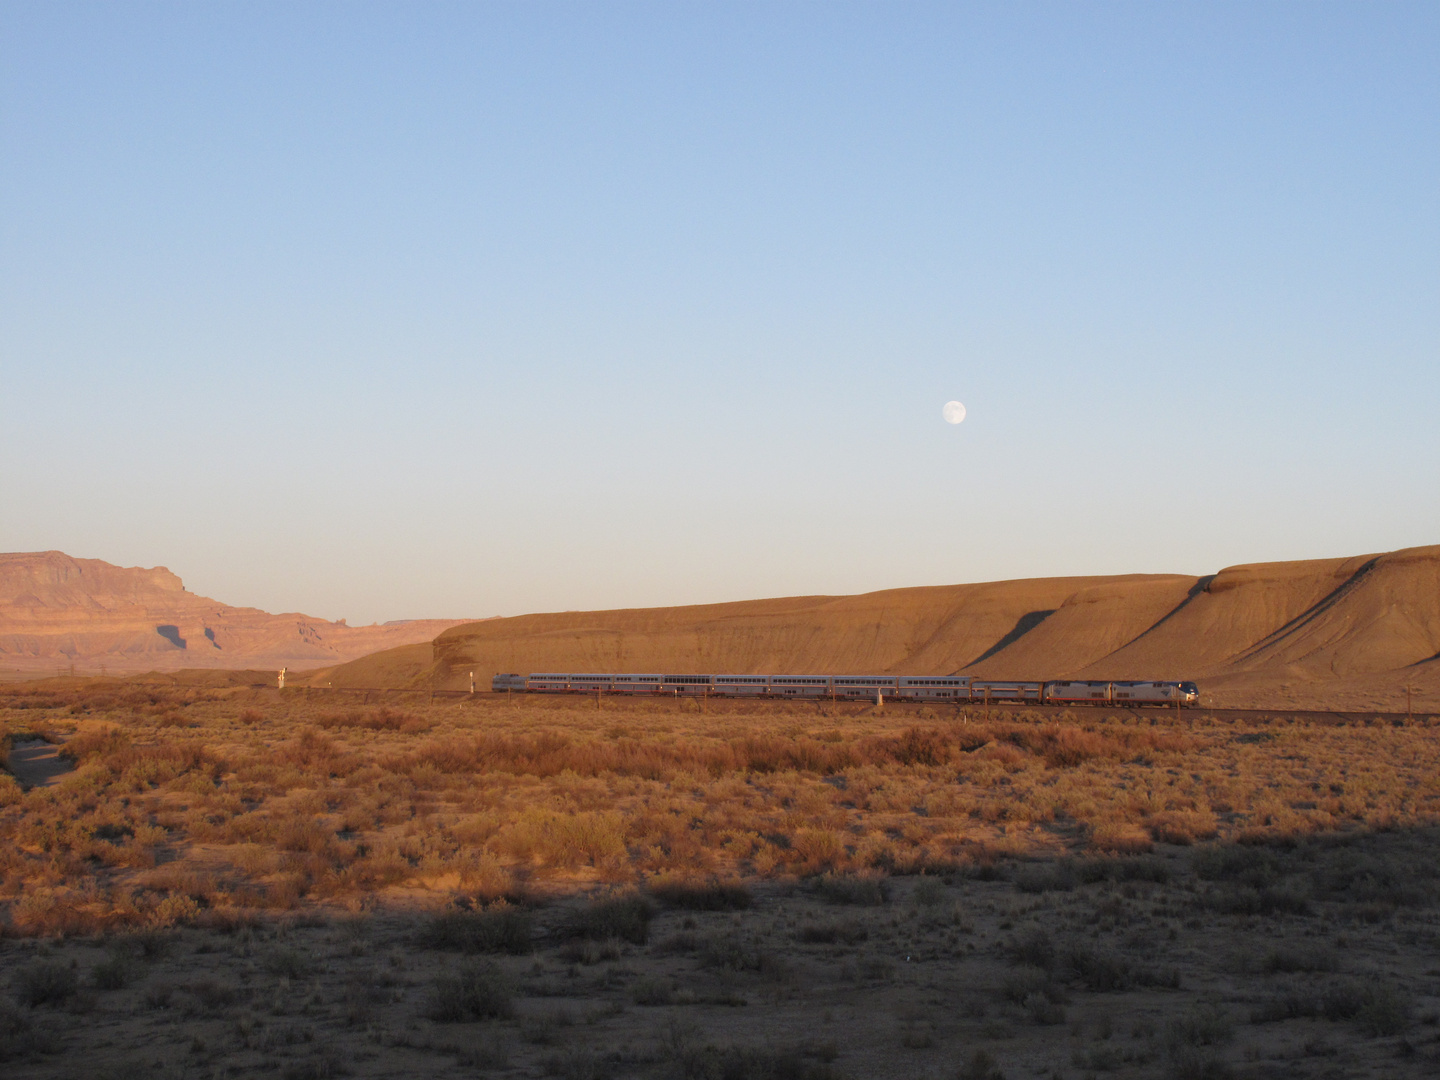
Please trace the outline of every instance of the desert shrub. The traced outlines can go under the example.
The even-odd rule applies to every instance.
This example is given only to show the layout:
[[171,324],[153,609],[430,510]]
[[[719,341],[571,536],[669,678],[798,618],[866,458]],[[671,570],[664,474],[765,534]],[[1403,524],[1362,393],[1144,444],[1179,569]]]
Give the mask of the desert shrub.
[[699,951],[700,961],[703,966],[734,971],[754,970],[760,966],[760,953],[744,941],[732,935],[717,935],[705,939],[701,944]]
[[560,1035],[560,1029],[574,1025],[574,1017],[568,1010],[555,1008],[540,1012],[532,1013],[522,1017],[520,1023],[521,1036],[525,1041],[537,1045],[550,1045],[556,1042]]
[[1082,1049],[1078,1049],[1072,1053],[1072,1064],[1087,1071],[1091,1075],[1101,1072],[1111,1072],[1119,1070],[1130,1058],[1124,1051],[1112,1046],[1093,1046]]
[[903,1024],[901,1030],[901,1045],[909,1049],[928,1049],[935,1045],[935,1034],[933,1025],[923,1020],[912,1020]]
[[108,757],[129,749],[132,745],[129,736],[117,728],[108,728],[79,734],[65,742],[58,754],[78,764],[94,756]]
[[912,899],[914,903],[922,907],[934,907],[943,903],[948,895],[948,891],[943,880],[936,877],[924,876],[916,885],[912,894]]
[[238,1003],[249,996],[249,991],[210,979],[203,979],[182,985],[182,989],[191,996],[195,1003],[190,1012],[213,1015],[223,1013],[231,1009]]
[[1321,1016],[1330,1021],[1355,1020],[1370,1034],[1395,1034],[1408,1026],[1410,1010],[1409,999],[1395,987],[1385,984],[1364,984],[1350,980],[1332,982],[1317,994],[1305,995],[1293,994],[1269,1003],[1261,1015],[1261,1020],[1284,1019],[1301,1016]]
[[1241,883],[1259,889],[1272,885],[1279,876],[1279,860],[1269,851],[1261,847],[1230,845],[1213,845],[1198,848],[1190,855],[1192,868],[1197,876],[1203,880]]
[[1132,985],[1130,965],[1121,958],[1077,945],[1068,950],[1065,955],[1066,964],[1084,984],[1087,989],[1096,992],[1114,992],[1126,990]]
[[1166,1025],[1164,1039],[1167,1050],[1172,1056],[1184,1048],[1224,1045],[1234,1038],[1234,1024],[1226,1011],[1214,1006],[1203,1006],[1181,1016],[1173,1018]]
[[1252,1024],[1272,1023],[1305,1017],[1312,1017],[1320,1015],[1319,1000],[1314,994],[1291,992],[1272,997],[1256,1006],[1250,1013],[1249,1019]]
[[1184,811],[1165,811],[1152,815],[1146,824],[1152,838],[1157,842],[1185,846],[1193,844],[1198,840],[1211,840],[1218,834],[1218,824],[1213,812],[1207,811],[1188,810]]
[[807,1058],[800,1050],[777,1050],[765,1048],[733,1048],[719,1049],[712,1046],[688,1048],[681,1052],[678,1063],[680,1075],[685,1080],[838,1080],[839,1073],[827,1062]]
[[575,939],[566,943],[560,952],[560,957],[570,963],[580,963],[588,966],[607,961],[619,959],[622,953],[621,943],[616,939],[612,938],[603,940]]
[[1009,741],[1043,757],[1047,765],[1053,768],[1072,767],[1093,759],[1113,756],[1114,746],[1102,734],[1067,726],[1042,728],[1035,730],[1014,730],[1008,735]]
[[674,998],[674,989],[670,980],[659,977],[647,977],[639,980],[631,989],[631,997],[637,1006],[661,1006],[671,1004]]
[[173,935],[157,931],[138,931],[121,935],[115,939],[113,945],[117,953],[149,961],[158,960],[168,955],[174,943]]
[[1009,944],[1005,951],[1008,959],[1014,964],[1048,970],[1052,969],[1055,965],[1058,953],[1055,945],[1049,934],[1040,929],[1033,929]]
[[524,887],[516,882],[511,872],[500,864],[494,857],[483,851],[467,855],[459,864],[460,884],[467,894],[468,901],[472,904],[486,905],[502,901],[507,904],[522,905],[532,902]]
[[951,760],[958,748],[948,734],[937,729],[923,729],[912,726],[892,745],[891,754],[897,763],[909,766],[935,766],[947,764]]
[[1124,882],[1149,882],[1159,884],[1169,883],[1171,876],[1171,867],[1166,859],[1155,856],[1109,857],[1078,860],[1075,865],[1075,873],[1082,882],[1089,884],[1105,881]]
[[841,865],[846,857],[845,836],[836,830],[827,828],[799,828],[790,837],[790,852],[792,860],[802,869],[812,872]]
[[615,1074],[615,1063],[597,1054],[588,1047],[574,1047],[546,1058],[541,1064],[542,1070],[546,1075],[558,1077],[562,1080],[607,1080]]
[[1042,992],[1034,992],[1024,998],[1022,1005],[1030,1019],[1037,1024],[1051,1026],[1064,1023],[1066,1019],[1066,1011],[1061,1005]]
[[751,892],[742,882],[722,882],[717,879],[703,880],[667,875],[649,883],[649,893],[666,906],[691,910],[712,911],[731,911],[748,909],[752,901]]
[[192,923],[201,911],[200,906],[193,898],[187,895],[172,893],[159,901],[149,914],[147,921],[153,926],[159,928],[165,928]]
[[1401,856],[1341,850],[1330,855],[1311,870],[1310,877],[1317,894],[1331,900],[1354,904],[1379,904],[1397,907],[1415,907],[1431,903],[1435,897],[1435,869],[1430,859],[1407,859]]
[[1057,985],[1053,983],[1048,972],[1038,967],[1023,967],[1009,973],[1003,979],[1000,986],[1000,994],[1003,999],[1015,1004],[1022,1005],[1034,995],[1039,994],[1061,1004],[1064,997],[1063,993]]
[[1054,891],[1067,892],[1073,890],[1077,884],[1077,877],[1073,864],[1068,861],[1059,861],[1041,865],[1023,865],[1016,868],[1012,876],[1016,889],[1022,893],[1037,894]]
[[418,715],[402,711],[389,706],[383,706],[375,710],[353,710],[343,713],[335,713],[322,716],[317,722],[318,726],[329,729],[345,728],[375,731],[388,731],[412,734],[427,731],[433,727],[433,723]]
[[955,1075],[955,1080],[1005,1080],[1005,1075],[988,1052],[977,1049]]
[[1095,825],[1089,841],[1089,846],[1097,851],[1119,854],[1136,854],[1148,852],[1154,847],[1149,833],[1132,823],[1124,821],[1106,821]]
[[1206,1006],[1169,1020],[1163,1034],[1163,1044],[1173,1080],[1226,1080],[1234,1073],[1214,1049],[1231,1041],[1234,1036],[1232,1020],[1224,1011],[1215,1006]]
[[502,902],[485,909],[477,911],[448,911],[431,919],[419,933],[419,944],[424,948],[472,953],[506,953],[520,955],[532,951],[533,919],[529,913],[518,907]]
[[457,1062],[461,1066],[479,1071],[505,1069],[510,1065],[509,1048],[504,1038],[498,1033],[492,1032],[483,1037],[471,1036],[471,1041],[450,1048],[455,1054]]
[[1130,971],[1130,978],[1134,985],[1144,987],[1155,987],[1176,990],[1181,988],[1181,981],[1179,969],[1174,967],[1160,968],[1136,967]]
[[57,1053],[61,1048],[61,1043],[50,1030],[37,1027],[32,1019],[6,1002],[0,1002],[0,1062],[26,1059],[42,1053]]
[[866,874],[831,874],[827,873],[811,880],[810,887],[821,899],[834,904],[869,906],[882,906],[888,900],[888,884],[883,876]]
[[131,824],[124,822],[106,822],[95,826],[92,834],[96,839],[108,841],[122,841],[135,835],[135,827]]
[[95,986],[99,989],[108,991],[122,989],[130,982],[134,974],[134,962],[126,954],[117,952],[104,961],[97,964],[92,968],[91,977]]
[[271,951],[264,957],[262,966],[269,974],[295,981],[306,979],[316,972],[316,963],[310,955],[298,949],[289,947],[280,947]]
[[1273,886],[1260,888],[1242,884],[1223,884],[1206,892],[1200,899],[1201,904],[1210,910],[1225,914],[1256,915],[1266,916],[1280,914],[1304,915],[1311,911],[1308,883],[1300,879],[1290,879]]
[[490,961],[468,965],[453,973],[444,974],[436,978],[426,1011],[430,1019],[438,1023],[458,1023],[493,1018],[509,1018],[514,1012],[510,983],[501,970]]
[[280,1074],[281,1080],[329,1080],[350,1075],[350,1070],[343,1057],[336,1050],[326,1050],[318,1055],[287,1063]]
[[1356,1014],[1356,1021],[1362,1032],[1371,1037],[1398,1035],[1411,1025],[1413,1007],[1411,997],[1394,986],[1381,984],[1368,987],[1364,1002]]
[[617,939],[643,945],[648,939],[650,921],[654,915],[654,909],[647,900],[637,895],[630,894],[605,898],[592,902],[576,914],[570,925],[571,935],[596,940]]
[[1255,1008],[1250,1017],[1252,1023],[1267,1023],[1301,1018],[1320,1017],[1334,1022],[1354,1020],[1364,1033],[1374,1036],[1399,1034],[1411,1024],[1412,999],[1400,988],[1384,983],[1363,983],[1353,980],[1338,980],[1316,988],[1296,988],[1271,998]]
[[1333,972],[1338,969],[1338,960],[1332,952],[1318,948],[1306,949],[1277,948],[1267,952],[1260,962],[1260,969],[1267,973],[1314,973]]
[[40,887],[25,892],[13,906],[10,912],[12,926],[26,933],[65,936],[90,935],[101,931],[116,921],[115,915],[98,912],[72,892]]
[[811,944],[839,944],[853,945],[868,940],[869,934],[867,927],[853,921],[831,923],[807,924],[799,929],[796,936],[800,942]]
[[541,807],[528,807],[499,832],[493,842],[495,849],[522,860],[539,862],[553,867],[571,867],[590,864],[598,865],[609,859],[618,859],[626,854],[623,817],[616,811],[565,813]]
[[1227,1080],[1234,1076],[1234,1070],[1215,1052],[1194,1047],[1180,1047],[1169,1054],[1170,1071],[1168,1075],[1171,1080]]
[[698,951],[704,943],[694,931],[686,930],[669,936],[655,944],[655,950],[662,955],[690,953]]
[[54,961],[35,961],[17,970],[13,979],[14,996],[19,1004],[32,1008],[42,1005],[60,1005],[73,996],[79,988],[79,981],[76,972],[67,966]]

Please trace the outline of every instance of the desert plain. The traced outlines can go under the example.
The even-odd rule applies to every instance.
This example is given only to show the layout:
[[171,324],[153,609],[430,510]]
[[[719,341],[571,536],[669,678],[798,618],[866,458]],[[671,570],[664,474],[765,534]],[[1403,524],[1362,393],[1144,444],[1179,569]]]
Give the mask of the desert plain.
[[[0,784],[0,1066],[7,1077],[331,1077],[1022,1078],[1425,1077],[1440,1073],[1440,734],[1433,694],[1437,622],[1434,548],[1352,560],[1229,570],[1207,580],[958,586],[919,595],[756,602],[747,610],[536,616],[446,628],[422,654],[413,645],[309,672],[280,690],[263,677],[223,671],[17,681],[0,687],[6,771]],[[1185,710],[553,697],[456,692],[469,670],[672,666],[602,660],[712,660],[703,670],[915,670],[1040,661],[1045,649],[1065,671],[1100,670],[1122,651],[1137,678],[1190,673],[1133,670],[1183,647],[1188,624],[1203,707]]]

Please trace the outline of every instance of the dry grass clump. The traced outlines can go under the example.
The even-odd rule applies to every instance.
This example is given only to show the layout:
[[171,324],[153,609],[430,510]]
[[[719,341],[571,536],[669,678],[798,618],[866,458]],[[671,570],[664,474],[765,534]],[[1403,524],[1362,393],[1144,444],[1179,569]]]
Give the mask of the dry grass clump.
[[78,974],[68,966],[52,961],[36,961],[16,971],[13,980],[13,991],[16,1001],[21,1005],[32,1008],[42,1005],[60,1005],[73,997],[79,988]]
[[59,1036],[52,1030],[38,1025],[31,1016],[12,1006],[6,1001],[0,1001],[0,1062],[11,1062],[32,1059],[40,1055],[57,1053],[62,1044]]
[[[321,716],[316,722],[322,729],[358,729],[372,731],[384,731],[416,734],[430,730],[435,724],[419,715],[386,706],[373,710],[352,710],[342,713],[332,713]],[[260,719],[260,715],[252,712],[254,718],[250,722]]]
[[418,941],[423,948],[471,953],[503,953],[522,955],[531,951],[534,932],[533,919],[529,912],[503,902],[482,910],[452,910],[431,918],[421,930]]
[[577,912],[567,929],[572,937],[601,941],[613,940],[644,944],[648,941],[650,924],[656,911],[645,898],[632,894],[601,898],[590,903]]
[[829,903],[846,905],[877,906],[883,905],[888,900],[888,886],[883,875],[870,873],[866,874],[825,874],[813,879],[810,884],[814,892]]
[[1351,979],[1309,983],[1268,1000],[1252,1011],[1250,1019],[1253,1024],[1272,1023],[1300,1018],[1321,1018],[1331,1022],[1351,1021],[1361,1033],[1371,1038],[1400,1035],[1414,1024],[1415,1007],[1412,995],[1403,989],[1387,982],[1362,982]]
[[703,1047],[687,1049],[679,1055],[677,1062],[679,1076],[686,1080],[839,1080],[842,1074],[826,1061],[807,1056],[804,1050],[780,1050],[769,1048],[746,1048],[730,1047],[722,1049],[707,1045]]
[[108,991],[123,989],[131,983],[136,973],[136,965],[130,956],[117,952],[106,960],[96,964],[91,971],[91,978],[94,986],[98,989]]
[[508,1018],[514,1014],[513,993],[509,979],[499,967],[489,962],[467,964],[454,972],[441,975],[435,981],[425,1014],[436,1023],[461,1023],[494,1018]]
[[721,881],[717,879],[699,880],[683,874],[664,874],[648,882],[648,890],[653,897],[666,906],[696,911],[739,911],[750,907],[753,894],[746,885],[737,881]]
[[1105,882],[1146,882],[1165,884],[1172,877],[1172,866],[1166,859],[1151,856],[1135,858],[1114,858],[1104,857],[1079,859],[1067,858],[1017,866],[1011,876],[1018,890],[1024,893],[1069,892],[1079,885]]

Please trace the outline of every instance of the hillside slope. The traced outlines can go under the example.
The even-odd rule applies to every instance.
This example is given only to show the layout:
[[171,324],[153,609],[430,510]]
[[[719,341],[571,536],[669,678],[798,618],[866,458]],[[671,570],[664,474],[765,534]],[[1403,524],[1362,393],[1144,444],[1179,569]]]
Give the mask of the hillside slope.
[[[1440,700],[1440,545],[1381,555],[1230,567],[1210,576],[1152,575],[1042,579],[891,590],[854,596],[799,597],[686,607],[527,615],[453,627],[436,637],[426,683],[439,687],[463,689],[472,670],[484,686],[496,671],[582,670],[967,674],[1004,678],[1195,678],[1212,702],[1358,708],[1403,705],[1405,684],[1419,686],[1418,703]],[[362,678],[367,660],[348,665],[346,674]]]
[[0,554],[0,672],[50,674],[73,667],[78,673],[168,671],[186,668],[248,668],[311,667],[339,663],[394,646],[427,641],[461,620],[422,620],[357,627],[298,614],[273,615],[254,608],[233,607],[186,591],[180,578],[165,568],[122,568],[100,560],[76,558],[53,552]]

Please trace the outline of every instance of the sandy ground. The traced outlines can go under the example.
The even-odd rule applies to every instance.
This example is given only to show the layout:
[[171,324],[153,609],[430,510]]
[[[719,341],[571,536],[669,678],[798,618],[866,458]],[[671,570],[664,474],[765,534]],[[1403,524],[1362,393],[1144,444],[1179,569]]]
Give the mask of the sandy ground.
[[[657,1080],[938,1080],[1432,1077],[1440,1074],[1440,832],[1435,826],[1437,728],[1424,723],[1148,715],[1031,718],[1015,735],[1071,732],[1076,759],[992,741],[941,766],[873,756],[836,770],[665,766],[659,751],[737,739],[816,754],[928,730],[961,738],[967,728],[910,709],[821,712],[780,703],[722,715],[685,704],[482,700],[336,713],[328,695],[164,690],[15,699],[6,721],[31,751],[35,731],[66,739],[86,764],[56,785],[13,795],[0,813],[7,918],[0,930],[0,1077],[223,1080],[242,1077],[639,1077]],[[517,907],[479,910],[490,886],[462,886],[462,861],[484,837],[454,832],[488,822],[494,850],[533,806],[548,813],[568,798],[623,821],[630,854],[682,878],[741,831],[761,850],[813,840],[818,826],[908,852],[952,834],[968,843],[954,862],[845,863],[858,877],[781,862],[733,889],[667,894],[661,878],[623,865],[516,863]],[[338,856],[332,873],[354,876],[391,851],[410,867],[383,890],[360,884],[257,908],[245,888],[305,859],[317,826]],[[504,773],[511,751],[563,731],[576,748],[562,763],[591,768],[623,744],[637,754],[592,777],[561,767]],[[447,774],[410,756],[483,736],[492,756]],[[49,911],[102,911],[128,898],[140,902],[127,923],[46,921]],[[1214,802],[1213,828],[1181,840],[1180,796]],[[1082,811],[1127,844],[1083,851]],[[225,756],[224,772],[173,753],[202,741]],[[591,904],[610,896],[634,918],[599,918]],[[217,832],[260,822],[275,822],[272,833]],[[1060,796],[1076,813],[1038,813]],[[397,796],[383,807],[364,802],[383,790]]]
[[[1110,861],[1107,878],[1087,884],[1064,876],[1091,864],[1027,864],[993,879],[916,877],[824,886],[780,883],[755,887],[750,907],[737,911],[657,910],[643,943],[571,937],[581,898],[555,899],[533,911],[533,941],[517,955],[471,956],[426,946],[427,915],[357,913],[264,922],[224,932],[194,929],[70,942],[10,941],[0,944],[0,970],[17,1004],[0,1014],[6,1077],[585,1077],[1210,1077],[1426,1077],[1440,1074],[1440,917],[1432,906],[1365,901],[1341,893],[1266,913],[1238,911],[1196,850],[1171,849],[1141,861]],[[1277,881],[1366,862],[1372,868],[1440,854],[1440,840],[1427,833],[1371,837],[1342,845],[1240,857],[1251,870],[1268,860]],[[452,978],[467,971],[507,995],[506,1016],[445,1021],[440,1005],[458,994]],[[25,1005],[27,989],[46,971],[70,974],[74,987],[54,1002]]]
[[35,739],[14,742],[9,754],[8,764],[9,770],[24,788],[43,787],[53,785],[74,768],[73,762],[59,756],[59,747],[43,740]]

